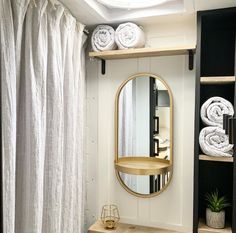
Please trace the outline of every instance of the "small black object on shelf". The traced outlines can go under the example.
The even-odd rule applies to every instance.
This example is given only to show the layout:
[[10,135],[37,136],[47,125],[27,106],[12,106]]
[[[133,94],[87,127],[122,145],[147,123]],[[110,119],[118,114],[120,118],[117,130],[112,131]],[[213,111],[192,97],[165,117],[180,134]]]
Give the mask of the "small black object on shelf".
[[157,116],[155,116],[153,117],[154,121],[154,132],[153,133],[155,134],[159,134],[159,117]]
[[234,144],[235,139],[236,135],[236,118],[231,115],[225,114],[223,114],[223,129],[225,130],[225,134],[229,136],[229,142],[230,144]]
[[236,119],[235,117],[231,117],[230,119],[229,117],[229,127],[228,125],[229,129],[228,131],[229,138],[229,142],[230,144],[234,144],[235,139],[236,135]]
[[157,156],[159,155],[159,140],[158,139],[154,139],[154,155]]
[[233,117],[231,116],[233,115],[223,114],[223,128],[225,131],[226,135],[230,134],[229,133],[229,119]]

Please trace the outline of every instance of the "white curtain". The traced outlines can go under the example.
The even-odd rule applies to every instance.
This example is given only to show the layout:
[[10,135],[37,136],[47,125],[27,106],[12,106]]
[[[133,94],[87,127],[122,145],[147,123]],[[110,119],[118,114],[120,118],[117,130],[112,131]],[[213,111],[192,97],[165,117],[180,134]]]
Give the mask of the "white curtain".
[[0,66],[2,101],[2,128],[3,146],[2,150],[3,180],[3,199],[4,233],[81,233],[83,226],[83,157],[84,139],[84,102],[85,90],[83,25],[77,22],[73,16],[57,1],[39,0],[35,1],[25,0],[0,0],[0,39],[1,43],[0,54]]

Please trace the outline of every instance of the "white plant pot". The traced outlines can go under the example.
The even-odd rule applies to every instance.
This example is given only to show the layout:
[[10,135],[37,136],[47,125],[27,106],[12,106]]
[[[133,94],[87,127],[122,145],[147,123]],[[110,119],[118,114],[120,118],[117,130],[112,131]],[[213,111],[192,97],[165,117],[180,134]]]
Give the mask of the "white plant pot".
[[208,207],[206,210],[206,222],[207,226],[218,229],[221,229],[225,227],[225,211],[223,210],[219,212],[212,212]]

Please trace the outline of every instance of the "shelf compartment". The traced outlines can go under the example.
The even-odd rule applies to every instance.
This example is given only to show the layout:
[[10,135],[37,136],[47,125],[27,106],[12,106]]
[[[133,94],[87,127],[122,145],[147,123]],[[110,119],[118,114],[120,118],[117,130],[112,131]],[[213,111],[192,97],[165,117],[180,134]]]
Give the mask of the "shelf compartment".
[[218,157],[214,156],[210,156],[202,154],[199,155],[199,160],[209,161],[222,162],[228,162],[232,163],[234,162],[234,158],[232,157],[220,157],[220,156]]
[[137,58],[144,57],[166,56],[177,55],[188,55],[190,50],[191,51],[195,52],[196,48],[196,46],[191,45],[188,45],[184,46],[175,47],[161,48],[142,48],[136,49],[116,50],[97,52],[89,52],[89,56],[106,60],[117,59]]
[[235,81],[235,76],[217,76],[213,77],[201,77],[200,80],[201,84],[223,84],[234,83]]
[[123,157],[118,159],[119,160],[115,162],[115,167],[117,171],[128,174],[139,175],[154,175],[163,174],[168,172],[172,170],[172,165],[170,161],[168,160],[158,158],[154,157]]
[[230,225],[228,224],[225,225],[227,226],[223,229],[217,229],[208,227],[203,219],[200,219],[199,222],[198,229],[198,233],[212,233],[210,232],[215,233],[232,233],[232,229]]

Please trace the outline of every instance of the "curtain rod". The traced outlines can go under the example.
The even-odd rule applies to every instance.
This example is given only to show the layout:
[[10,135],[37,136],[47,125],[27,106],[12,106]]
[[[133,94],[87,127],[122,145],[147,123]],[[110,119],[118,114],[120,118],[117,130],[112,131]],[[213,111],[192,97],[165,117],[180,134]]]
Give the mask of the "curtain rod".
[[83,31],[85,35],[86,34],[88,37],[89,33],[88,29],[84,29]]

